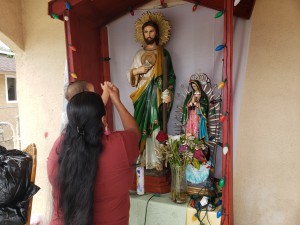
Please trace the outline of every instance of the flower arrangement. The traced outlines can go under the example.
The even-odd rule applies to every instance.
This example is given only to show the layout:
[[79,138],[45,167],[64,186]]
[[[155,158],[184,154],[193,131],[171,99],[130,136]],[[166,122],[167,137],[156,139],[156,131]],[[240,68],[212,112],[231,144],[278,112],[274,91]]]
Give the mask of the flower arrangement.
[[167,135],[161,131],[156,138],[160,143],[156,150],[157,156],[160,161],[164,162],[164,166],[167,167],[169,163],[171,169],[171,173],[172,177],[171,182],[171,198],[174,202],[178,203],[182,203],[186,202],[187,198],[187,189],[186,168],[192,165],[192,168],[199,170],[202,162],[206,164],[207,160],[203,152],[203,149],[208,149],[203,139],[196,138],[193,136],[186,136],[185,134],[172,136],[173,135]]
[[191,164],[196,168],[200,168],[201,162],[206,162],[206,158],[201,149],[205,149],[206,147],[204,140],[193,137],[195,136],[177,135],[173,136],[171,135],[167,135],[161,132],[157,135],[157,139],[160,143],[158,148],[156,148],[156,152],[159,160],[164,162],[166,168],[169,162],[170,165],[185,166]]

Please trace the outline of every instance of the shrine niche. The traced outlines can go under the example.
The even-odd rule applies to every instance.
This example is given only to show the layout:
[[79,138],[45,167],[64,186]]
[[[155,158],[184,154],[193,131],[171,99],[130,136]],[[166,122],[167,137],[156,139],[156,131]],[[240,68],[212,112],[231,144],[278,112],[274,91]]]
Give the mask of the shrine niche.
[[[87,0],[71,0],[67,1],[57,0],[53,0],[49,2],[49,14],[52,18],[64,21],[66,34],[66,44],[68,64],[68,69],[70,80],[82,79],[86,79],[94,83],[97,92],[100,92],[99,83],[105,80],[111,80],[110,69],[111,56],[108,46],[108,29],[104,26],[127,13],[134,14],[137,7],[149,2],[150,1],[117,1],[111,2],[96,0],[91,1]],[[209,7],[223,12],[226,7],[224,26],[226,29],[227,34],[224,39],[226,46],[224,55],[224,64],[229,65],[225,68],[224,74],[229,77],[224,90],[225,96],[222,103],[226,106],[225,109],[228,110],[228,116],[229,120],[225,122],[222,128],[228,130],[229,136],[225,133],[227,139],[225,143],[232,147],[231,134],[231,127],[230,123],[232,114],[231,109],[225,105],[230,105],[231,96],[227,95],[231,87],[231,77],[232,50],[232,37],[230,34],[232,31],[232,17],[233,13],[244,18],[249,18],[254,5],[254,1],[246,0],[243,1],[233,9],[233,1],[225,2],[221,0],[216,1],[189,1],[191,10],[197,4],[197,11],[203,6]],[[228,218],[231,218],[230,214],[232,210],[232,194],[230,190],[232,186],[231,168],[232,164],[231,159],[231,151],[223,160],[227,162],[228,167],[223,169],[227,182],[223,190],[226,195],[223,200],[223,204],[228,216],[223,218],[225,224],[231,224]],[[210,152],[213,146],[221,143],[215,137],[215,143],[213,143],[211,130],[209,126],[214,123],[207,120],[207,129],[208,147],[210,143]],[[108,104],[107,114],[112,116],[112,110]],[[158,183],[158,179],[154,179],[149,182],[152,184]],[[108,119],[109,124],[114,124],[111,116]],[[169,1],[159,1],[167,4]],[[166,188],[163,192],[169,192]],[[169,181],[164,180],[166,185]],[[205,89],[203,84],[201,88]],[[210,96],[207,93],[209,101]],[[212,111],[207,114],[211,115]],[[132,55],[127,57],[134,57]]]
[[[61,20],[64,22],[66,38],[66,48],[69,80],[73,81],[76,79],[89,80],[95,87],[95,92],[102,93],[99,84],[105,80],[110,80],[109,56],[108,43],[108,33],[106,25],[127,13],[134,14],[134,10],[146,4],[153,8],[167,8],[168,4],[172,6],[176,5],[176,1],[158,1],[140,0],[124,1],[120,0],[112,2],[97,0],[52,0],[48,2],[48,13],[51,18]],[[247,19],[251,18],[255,0],[244,0],[237,4],[232,11],[235,16]],[[202,6],[221,11],[223,10],[224,4],[223,0],[201,0],[197,1],[187,0],[184,2],[190,2],[192,7],[200,8]],[[112,112],[111,105],[109,102],[107,108],[108,113]],[[109,124],[113,124],[113,119],[108,117]]]

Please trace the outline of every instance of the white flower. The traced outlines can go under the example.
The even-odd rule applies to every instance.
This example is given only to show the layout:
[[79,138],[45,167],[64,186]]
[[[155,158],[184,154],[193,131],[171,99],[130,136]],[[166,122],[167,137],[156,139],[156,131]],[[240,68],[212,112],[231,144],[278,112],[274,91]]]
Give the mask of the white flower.
[[172,135],[174,136],[170,135],[169,134],[169,139],[171,139],[173,141],[180,141],[181,135]]
[[193,136],[189,136],[188,139],[190,140],[194,140],[196,138]]

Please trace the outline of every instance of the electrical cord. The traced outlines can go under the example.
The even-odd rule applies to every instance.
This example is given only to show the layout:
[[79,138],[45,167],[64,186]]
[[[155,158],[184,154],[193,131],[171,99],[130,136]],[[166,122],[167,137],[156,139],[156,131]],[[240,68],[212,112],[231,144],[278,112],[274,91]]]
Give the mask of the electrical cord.
[[145,217],[144,221],[144,225],[146,225],[147,217],[147,212],[149,201],[154,197],[158,197],[161,195],[156,193],[152,195],[147,201],[146,206]]

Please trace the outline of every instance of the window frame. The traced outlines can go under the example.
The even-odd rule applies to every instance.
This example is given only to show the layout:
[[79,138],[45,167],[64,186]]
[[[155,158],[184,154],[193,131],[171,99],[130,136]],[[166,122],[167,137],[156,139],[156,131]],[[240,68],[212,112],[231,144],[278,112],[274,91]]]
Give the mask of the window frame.
[[[17,80],[15,75],[5,75],[5,89],[6,103],[18,103],[17,90]],[[16,93],[16,100],[9,100],[8,97],[8,83],[7,85],[8,81],[7,83],[8,78],[14,78],[15,80],[15,85],[16,83],[15,87],[16,91],[15,89]]]

